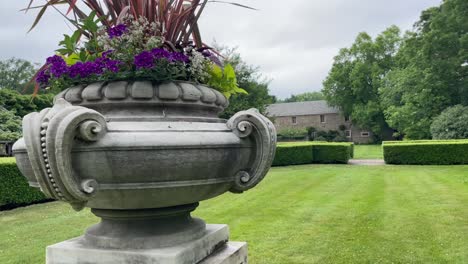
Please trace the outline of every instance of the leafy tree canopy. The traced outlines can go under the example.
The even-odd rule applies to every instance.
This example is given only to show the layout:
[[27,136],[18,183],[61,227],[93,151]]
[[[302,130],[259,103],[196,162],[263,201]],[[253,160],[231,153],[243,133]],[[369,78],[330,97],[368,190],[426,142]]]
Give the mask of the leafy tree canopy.
[[215,48],[221,52],[225,58],[225,63],[229,63],[234,66],[237,78],[238,86],[248,92],[248,94],[236,94],[230,97],[229,101],[230,105],[221,115],[222,118],[229,118],[236,113],[236,112],[253,108],[257,108],[260,112],[264,112],[267,105],[271,104],[276,102],[276,98],[269,94],[269,90],[268,87],[269,81],[264,78],[259,72],[259,68],[255,66],[250,65],[243,61],[240,55],[235,48],[221,47]]
[[21,123],[21,118],[17,116],[12,112],[0,107],[0,141],[12,141],[16,140],[21,137],[22,132]]
[[355,123],[361,127],[370,130],[377,136],[376,140],[379,140],[381,135],[388,126],[385,121],[383,111],[380,100],[379,91],[383,84],[383,78],[392,68],[396,63],[395,58],[402,41],[399,28],[395,26],[392,26],[373,39],[366,33],[360,33],[350,48],[343,48],[335,58],[333,66],[323,84],[324,85],[323,92],[329,104],[339,107],[345,114],[351,116]]
[[16,90],[20,92],[29,93],[33,90],[33,85],[30,84],[28,85],[29,82],[32,78],[37,70],[34,64],[26,60],[15,58],[11,58],[11,59],[0,61],[0,89],[4,88],[9,89]]
[[414,32],[407,33],[397,56],[397,63],[386,77],[380,91],[383,106],[386,119],[390,126],[397,129],[408,138],[415,139],[431,138],[430,127],[433,119],[448,107],[459,104],[468,105],[468,67],[464,66],[468,60],[468,0],[446,0],[439,6],[423,11],[419,21],[416,23]]
[[468,139],[468,108],[461,105],[455,105],[457,106],[450,107],[445,110],[438,116],[434,120],[431,126],[431,134],[434,139]]
[[283,100],[280,100],[280,102],[286,102],[284,103],[291,102],[295,102],[314,101],[325,100],[325,97],[322,92],[308,92],[300,94],[294,95],[293,95],[290,97]]
[[53,99],[53,94],[40,94],[35,96],[29,95],[23,95],[16,91],[7,89],[0,89],[0,107],[5,109],[20,117],[22,117],[29,113],[41,110],[52,105]]

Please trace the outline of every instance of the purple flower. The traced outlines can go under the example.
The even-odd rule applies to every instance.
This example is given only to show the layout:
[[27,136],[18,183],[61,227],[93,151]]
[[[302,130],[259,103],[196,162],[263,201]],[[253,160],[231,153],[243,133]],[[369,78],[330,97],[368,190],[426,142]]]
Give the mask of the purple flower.
[[154,64],[154,56],[155,56],[152,52],[144,51],[134,57],[134,63],[137,68],[152,68]]
[[127,29],[126,25],[122,24],[118,24],[120,25],[117,25],[108,29],[108,34],[111,39],[122,36],[127,30]]
[[114,50],[108,50],[102,53],[102,58],[107,58],[108,55],[114,52]]
[[189,57],[182,53],[175,52],[173,53],[172,53],[169,59],[171,61],[177,62],[181,62],[188,63],[190,61],[189,58]]
[[68,69],[66,63],[62,57],[57,55],[54,55],[54,56],[47,58],[46,62],[49,67],[49,71],[54,77],[58,78],[68,72]]
[[102,74],[103,70],[99,63],[93,62],[77,62],[77,63],[71,66],[69,71],[69,75],[71,78],[75,78],[79,76],[79,77],[84,78],[88,77],[93,74]]
[[39,71],[36,77],[36,81],[41,84],[45,84],[44,85],[48,84],[49,80],[51,76],[45,71],[48,69],[44,69],[40,71]]

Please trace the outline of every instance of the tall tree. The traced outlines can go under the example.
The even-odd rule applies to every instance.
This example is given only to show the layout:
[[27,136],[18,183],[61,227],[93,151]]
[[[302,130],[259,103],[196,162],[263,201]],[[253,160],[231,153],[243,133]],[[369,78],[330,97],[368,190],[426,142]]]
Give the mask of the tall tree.
[[291,95],[291,97],[290,97],[280,101],[282,102],[295,102],[314,101],[325,100],[325,97],[322,92],[308,92],[304,93],[295,95]]
[[21,125],[21,118],[17,116],[12,112],[7,110],[4,108],[0,107],[0,141],[7,141],[12,140],[12,141],[16,140],[21,137],[22,132]]
[[15,58],[11,58],[11,59],[0,61],[0,89],[5,88],[27,93],[32,91],[33,87],[29,82],[34,75],[37,70],[35,66],[30,62],[26,60]]
[[391,126],[399,130],[401,134],[412,139],[422,139],[431,137],[430,128],[433,119],[448,107],[459,104],[468,105],[468,68],[466,64],[468,60],[468,0],[446,0],[439,6],[423,11],[419,21],[415,25],[415,30],[405,36],[404,42],[397,56],[397,64],[385,79],[383,87],[380,91],[386,119]]
[[251,108],[257,108],[260,112],[264,112],[267,105],[276,102],[276,98],[269,94],[269,90],[268,87],[269,81],[262,76],[259,72],[259,68],[248,64],[243,60],[235,48],[222,47],[218,47],[215,49],[220,50],[224,57],[224,62],[233,65],[236,71],[237,79],[239,87],[245,89],[249,94],[237,94],[230,97],[229,102],[229,107],[222,113],[220,117],[225,118],[229,118],[237,112]]
[[361,127],[372,131],[376,137],[375,140],[380,140],[383,132],[388,126],[385,120],[380,100],[379,91],[383,83],[383,78],[392,68],[395,64],[395,57],[402,40],[399,28],[395,26],[392,26],[373,39],[366,33],[360,33],[351,47],[341,49],[339,53],[334,59],[334,64],[323,84],[324,85],[323,92],[329,104],[339,107],[345,114],[351,116],[354,122]]
[[41,110],[52,105],[53,98],[53,94],[39,94],[35,96],[31,95],[23,95],[16,91],[8,89],[0,89],[0,107],[12,112],[17,116],[22,117],[29,113]]

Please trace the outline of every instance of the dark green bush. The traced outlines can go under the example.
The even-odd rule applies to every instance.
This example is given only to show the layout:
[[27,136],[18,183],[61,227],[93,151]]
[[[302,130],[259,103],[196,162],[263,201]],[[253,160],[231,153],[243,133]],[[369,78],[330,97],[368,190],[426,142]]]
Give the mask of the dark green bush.
[[288,129],[284,129],[278,132],[278,138],[281,139],[288,140],[292,140],[297,139],[295,140],[301,139],[305,139],[307,136],[307,130],[305,129],[287,128]]
[[432,138],[437,139],[443,140],[454,139],[468,139],[468,106],[457,105],[448,108],[444,110],[441,114],[434,119],[430,129],[431,131]]
[[290,144],[284,145],[278,145],[276,149],[276,153],[275,158],[273,162],[273,166],[285,166],[290,165],[309,164],[313,162],[313,146],[310,144],[300,144],[296,145]]
[[337,143],[333,144],[327,143],[318,143],[313,146],[313,153],[314,163],[341,163],[346,164],[353,155],[353,145],[349,143]]
[[316,142],[297,142],[295,143],[280,144],[277,146],[276,155],[272,166],[282,166],[303,164],[324,163],[347,163],[353,154],[353,143],[338,143]]
[[25,177],[21,173],[17,167],[14,159],[10,158],[0,158],[0,208],[13,208],[19,206],[40,202],[46,200],[45,196],[37,189],[30,187]]
[[424,165],[445,165],[468,164],[468,140],[449,140],[445,141],[420,141],[388,142],[384,142],[383,147],[384,160],[388,164],[401,164]]

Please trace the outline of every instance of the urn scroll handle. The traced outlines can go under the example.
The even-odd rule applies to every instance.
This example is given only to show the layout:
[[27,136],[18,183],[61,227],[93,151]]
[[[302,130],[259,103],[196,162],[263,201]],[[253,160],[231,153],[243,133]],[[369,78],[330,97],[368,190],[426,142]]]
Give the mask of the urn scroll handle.
[[93,179],[81,179],[77,176],[72,167],[71,151],[73,146],[74,141],[78,138],[86,142],[91,142],[99,140],[106,133],[106,122],[104,116],[93,110],[84,107],[74,106],[62,99],[55,101],[54,107],[45,109],[39,113],[33,113],[26,116],[23,121],[23,133],[29,158],[36,178],[39,184],[41,189],[48,197],[64,201],[69,202],[75,210],[81,210],[90,198],[98,189],[98,183]]
[[249,169],[243,170],[237,173],[234,184],[230,190],[232,193],[240,193],[255,187],[258,183],[262,181],[272,164],[275,155],[277,138],[275,127],[271,121],[260,113],[257,109],[252,108],[248,110],[239,112],[230,118],[227,123],[228,128],[232,130],[235,134],[241,138],[253,137],[255,144],[255,150],[252,162],[250,162]]

